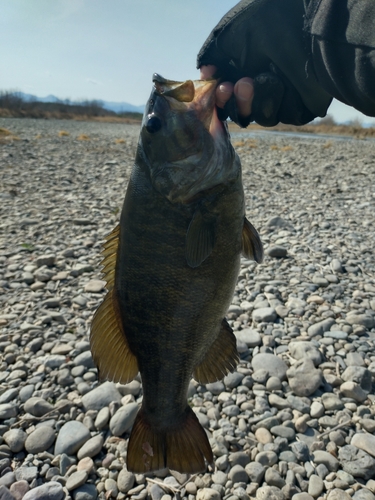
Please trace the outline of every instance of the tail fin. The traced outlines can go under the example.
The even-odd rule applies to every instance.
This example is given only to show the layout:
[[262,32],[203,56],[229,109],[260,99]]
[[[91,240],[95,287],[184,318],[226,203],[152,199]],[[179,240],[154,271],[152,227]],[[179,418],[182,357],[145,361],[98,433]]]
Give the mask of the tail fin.
[[205,458],[209,464],[213,462],[213,454],[206,434],[191,408],[187,406],[183,416],[176,427],[171,427],[165,431],[159,432],[150,425],[142,408],[137,415],[128,444],[127,457],[127,469],[135,473],[143,473],[161,469],[168,468],[179,472],[191,474],[206,471]]

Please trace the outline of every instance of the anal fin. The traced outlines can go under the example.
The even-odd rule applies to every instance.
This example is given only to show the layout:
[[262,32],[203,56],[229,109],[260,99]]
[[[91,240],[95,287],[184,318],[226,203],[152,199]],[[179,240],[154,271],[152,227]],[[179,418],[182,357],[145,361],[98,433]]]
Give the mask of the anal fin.
[[144,473],[165,468],[167,467],[178,472],[192,474],[202,472],[206,470],[205,458],[211,465],[213,461],[213,454],[206,434],[191,408],[187,406],[183,415],[176,421],[176,425],[164,430],[159,430],[152,427],[143,408],[138,412],[130,437],[127,452],[127,470],[136,473]]
[[242,252],[245,257],[249,259],[254,260],[258,263],[262,263],[264,256],[263,246],[258,233],[253,225],[252,225],[245,216],[242,234]]
[[90,338],[91,351],[101,379],[107,379],[111,381],[118,382],[125,384],[134,379],[138,372],[138,365],[137,360],[133,353],[130,351],[121,320],[117,299],[113,287],[107,294],[103,302],[99,307],[94,315],[91,327]]
[[209,349],[204,359],[195,369],[193,373],[193,378],[202,384],[211,383],[221,379],[230,372],[234,371],[239,361],[239,357],[236,345],[236,339],[232,330],[224,318],[221,325],[220,333]]

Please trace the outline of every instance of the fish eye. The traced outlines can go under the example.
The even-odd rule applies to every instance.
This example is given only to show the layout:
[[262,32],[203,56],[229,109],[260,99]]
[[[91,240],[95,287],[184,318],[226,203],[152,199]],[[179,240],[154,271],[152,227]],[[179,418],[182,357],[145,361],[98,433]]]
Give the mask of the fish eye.
[[153,133],[157,132],[161,129],[162,125],[161,121],[157,116],[153,115],[149,115],[148,120],[146,124],[146,129],[149,133]]

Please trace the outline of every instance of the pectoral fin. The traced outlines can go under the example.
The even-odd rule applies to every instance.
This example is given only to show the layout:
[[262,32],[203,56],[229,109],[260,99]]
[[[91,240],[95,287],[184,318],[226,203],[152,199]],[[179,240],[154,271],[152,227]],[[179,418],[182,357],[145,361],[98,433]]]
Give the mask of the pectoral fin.
[[236,339],[231,328],[225,319],[223,319],[218,337],[211,346],[202,362],[196,367],[193,373],[193,376],[199,383],[204,384],[214,382],[221,379],[230,372],[234,371],[239,361],[239,357],[236,345]]
[[120,228],[118,224],[106,239],[102,253],[104,257],[102,262],[104,279],[107,281],[107,289],[109,290],[103,302],[96,311],[91,324],[90,339],[91,351],[101,379],[107,379],[115,382],[128,383],[135,377],[138,372],[138,364],[136,358],[130,350],[123,327],[117,298],[114,287],[115,281],[115,273],[120,231]]
[[244,256],[249,259],[254,260],[258,263],[262,263],[264,256],[263,245],[257,232],[253,225],[244,217],[244,224],[242,234],[242,252]]
[[195,213],[191,221],[187,232],[186,241],[186,250],[185,254],[187,263],[190,267],[195,268],[199,266],[211,253],[215,245],[217,224],[217,216],[208,212],[203,214],[199,208]]

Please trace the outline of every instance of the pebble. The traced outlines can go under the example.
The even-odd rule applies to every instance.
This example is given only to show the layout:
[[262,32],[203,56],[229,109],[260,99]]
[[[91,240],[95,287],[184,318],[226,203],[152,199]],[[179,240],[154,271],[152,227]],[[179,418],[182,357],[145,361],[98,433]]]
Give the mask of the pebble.
[[90,433],[86,426],[80,422],[76,421],[69,421],[64,424],[60,430],[56,440],[54,453],[57,455],[62,453],[66,453],[67,455],[71,455],[77,452],[81,447],[84,443],[90,439]]
[[316,369],[312,359],[306,358],[298,362],[289,369],[286,374],[288,379],[288,382],[293,392],[298,396],[310,396],[318,389],[322,382],[322,373],[320,369]]
[[34,454],[40,453],[49,449],[53,444],[55,440],[56,435],[54,429],[46,425],[42,425],[29,434],[24,444],[26,449],[29,453]]
[[253,357],[252,362],[252,366],[254,371],[260,369],[264,369],[265,367],[270,376],[278,377],[282,382],[286,378],[287,366],[283,360],[276,356],[272,354],[265,353],[261,353]]
[[136,416],[138,412],[139,407],[137,403],[130,403],[125,406],[120,408],[111,419],[109,425],[111,432],[114,436],[120,436],[130,429],[134,422]]
[[65,496],[62,485],[56,481],[52,481],[36,487],[28,491],[23,498],[23,500],[62,500]]
[[[276,136],[272,134],[256,138],[257,148],[239,148],[243,169],[244,187],[250,218],[260,233],[268,256],[260,266],[244,258],[228,319],[236,337],[240,360],[239,366],[222,380],[206,385],[190,382],[188,402],[209,434],[215,457],[215,471],[206,471],[191,479],[185,474],[174,477],[167,470],[154,475],[162,482],[172,480],[182,497],[210,497],[231,500],[312,500],[350,497],[356,500],[374,500],[373,478],[375,465],[371,442],[375,429],[372,386],[375,373],[375,267],[371,252],[374,241],[369,227],[373,218],[374,161],[372,143],[356,140],[335,141],[326,149],[326,139]],[[0,389],[0,492],[17,500],[30,493],[35,500],[39,491],[53,500],[53,482],[64,499],[69,485],[72,500],[94,500],[98,497],[171,500],[172,493],[148,481],[143,474],[131,474],[125,467],[128,433],[143,396],[140,377],[128,384],[100,383],[89,348],[88,335],[92,314],[105,295],[105,284],[100,275],[100,246],[105,235],[115,226],[134,156],[139,126],[88,122],[0,119],[0,125],[15,131],[22,139],[3,146],[6,157],[0,156],[0,172],[4,185],[22,185],[15,197],[2,198],[6,218],[0,219],[4,235],[12,230],[12,240],[2,240],[0,247],[1,352]],[[84,130],[93,140],[84,142],[72,140]],[[261,176],[251,167],[261,157]],[[71,133],[63,139],[57,133],[64,127]],[[114,143],[121,131],[127,142]],[[29,242],[34,246],[26,251],[23,245]],[[78,427],[67,432],[67,423]],[[36,127],[42,138],[35,141]]]

